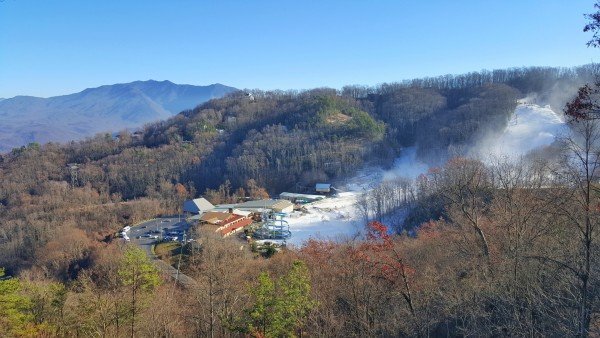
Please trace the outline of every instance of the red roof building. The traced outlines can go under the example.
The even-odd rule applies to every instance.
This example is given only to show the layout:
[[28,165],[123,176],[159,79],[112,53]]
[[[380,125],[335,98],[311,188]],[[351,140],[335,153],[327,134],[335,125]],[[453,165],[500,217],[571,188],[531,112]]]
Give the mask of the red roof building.
[[219,232],[224,238],[243,229],[244,227],[249,225],[253,222],[251,218],[245,216],[239,215],[233,213],[217,212],[205,212],[200,219],[201,224],[212,225],[210,226],[215,227],[215,232]]

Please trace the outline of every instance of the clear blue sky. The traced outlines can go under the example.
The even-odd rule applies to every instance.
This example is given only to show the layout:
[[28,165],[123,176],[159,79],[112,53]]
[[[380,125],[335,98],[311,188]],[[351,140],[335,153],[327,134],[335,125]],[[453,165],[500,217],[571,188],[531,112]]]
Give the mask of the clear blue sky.
[[151,79],[202,85],[217,82],[241,88],[282,89],[300,89],[324,86],[338,88],[346,84],[375,84],[412,78],[518,66],[572,66],[598,61],[600,49],[587,48],[585,44],[591,35],[581,32],[585,21],[583,13],[593,12],[593,0],[525,0],[353,1],[349,0],[329,1],[281,1],[93,0],[0,0],[0,98],[18,95],[50,96],[70,93],[101,85]]

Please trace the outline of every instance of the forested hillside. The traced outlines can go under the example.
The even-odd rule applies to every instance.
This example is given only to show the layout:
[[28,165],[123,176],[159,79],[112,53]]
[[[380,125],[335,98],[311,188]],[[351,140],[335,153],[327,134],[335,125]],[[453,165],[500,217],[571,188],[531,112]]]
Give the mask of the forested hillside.
[[[564,88],[584,81],[595,71],[592,66],[571,69],[537,68],[518,69],[416,80],[404,83],[384,84],[375,88],[352,86],[346,87],[339,93],[331,89],[318,89],[301,92],[239,92],[208,102],[165,121],[149,125],[139,134],[123,132],[116,138],[108,134],[65,145],[49,144],[41,146],[33,143],[2,156],[0,190],[1,244],[0,265],[11,269],[36,260],[37,252],[66,227],[82,230],[83,238],[102,238],[123,224],[148,216],[147,209],[139,213],[138,205],[153,205],[154,210],[174,212],[181,198],[174,193],[175,185],[183,186],[188,196],[199,194],[227,183],[227,189],[220,189],[220,200],[230,199],[262,186],[272,193],[288,190],[299,191],[315,182],[339,179],[356,171],[367,161],[375,161],[384,165],[398,156],[404,147],[416,145],[421,158],[433,164],[443,163],[450,155],[457,156],[486,132],[503,128],[515,107],[517,98],[534,93],[543,98],[557,88]],[[71,172],[66,168],[69,163],[79,164],[77,179],[71,189]],[[111,212],[97,213],[95,208],[108,208]],[[85,260],[89,252],[79,254]],[[96,217],[109,217],[100,222]]]
[[[301,250],[292,250],[269,260],[250,256],[230,242],[207,244],[206,251],[190,264],[189,273],[200,281],[200,289],[168,291],[149,273],[144,287],[135,288],[123,266],[146,264],[135,252],[123,251],[111,235],[120,228],[157,215],[178,212],[183,199],[204,194],[216,203],[289,190],[300,191],[318,181],[344,180],[367,163],[388,164],[407,147],[416,145],[419,159],[439,166],[452,157],[463,155],[482,135],[504,128],[520,97],[536,95],[541,103],[555,104],[553,92],[574,89],[594,75],[594,66],[570,69],[526,68],[422,79],[373,87],[349,86],[339,91],[325,88],[299,92],[241,91],[210,101],[167,120],[149,125],[138,133],[121,132],[117,137],[107,134],[63,145],[30,143],[0,157],[0,264],[9,274],[44,283],[22,286],[33,300],[31,319],[13,325],[23,332],[47,332],[51,335],[123,335],[123,321],[139,332],[162,332],[166,335],[227,335],[257,333],[266,301],[277,318],[294,318],[293,322],[269,320],[270,337],[299,332],[303,327],[316,336],[337,332],[341,336],[428,334],[458,335],[517,334],[524,331],[542,335],[552,332],[551,318],[559,317],[563,335],[575,332],[567,318],[573,314],[573,298],[564,299],[581,277],[571,269],[556,274],[546,259],[579,265],[578,242],[558,227],[570,218],[574,201],[562,182],[546,182],[544,174],[507,179],[507,190],[497,190],[498,178],[514,173],[467,160],[454,160],[418,181],[420,204],[435,203],[430,222],[414,231],[423,241],[404,236],[390,237],[378,223],[371,223],[368,241],[355,243],[310,242]],[[142,290],[146,304],[127,303],[132,290]],[[286,299],[291,294],[309,294],[311,299]],[[531,226],[541,222],[548,225],[541,234]],[[154,306],[161,311],[135,312]],[[520,223],[506,221],[514,216]],[[184,300],[185,310],[177,309]]]

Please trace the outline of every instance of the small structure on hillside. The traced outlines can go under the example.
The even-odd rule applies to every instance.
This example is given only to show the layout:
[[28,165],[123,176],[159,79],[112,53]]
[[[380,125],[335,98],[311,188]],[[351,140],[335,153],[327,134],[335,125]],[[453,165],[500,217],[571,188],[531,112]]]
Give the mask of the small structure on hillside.
[[285,192],[280,193],[280,198],[283,199],[287,200],[293,203],[309,203],[324,199],[326,198],[325,196],[321,195],[305,194],[295,193]]
[[66,165],[69,171],[71,182],[71,188],[74,189],[79,183],[78,178],[78,174],[80,167],[80,165],[76,163],[70,163]]
[[185,213],[197,215],[214,209],[215,207],[214,205],[204,198],[198,198],[191,200],[186,200],[183,205],[183,212]]
[[330,193],[332,188],[331,184],[327,183],[317,183],[315,186],[315,191],[321,193]]

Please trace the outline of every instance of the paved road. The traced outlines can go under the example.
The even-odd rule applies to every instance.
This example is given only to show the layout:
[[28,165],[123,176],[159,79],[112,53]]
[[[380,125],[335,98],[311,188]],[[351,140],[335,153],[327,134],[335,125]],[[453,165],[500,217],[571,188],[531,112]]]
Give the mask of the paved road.
[[189,229],[189,224],[182,219],[180,222],[178,217],[164,217],[148,221],[132,227],[128,234],[132,243],[138,245],[143,249],[161,272],[170,276],[174,279],[178,278],[178,282],[185,286],[189,286],[195,284],[195,281],[191,278],[181,273],[181,271],[177,277],[177,269],[165,262],[157,258],[152,252],[152,244],[158,240],[140,236],[148,234],[159,236],[159,240],[168,233],[175,232],[179,232],[178,240],[181,240],[183,232],[187,232]]

